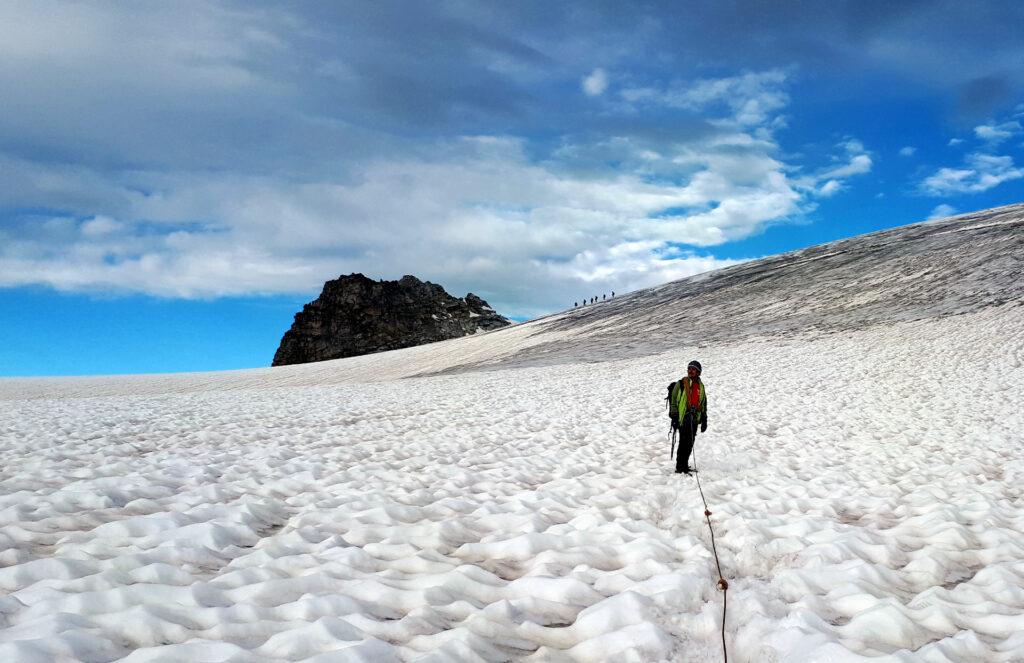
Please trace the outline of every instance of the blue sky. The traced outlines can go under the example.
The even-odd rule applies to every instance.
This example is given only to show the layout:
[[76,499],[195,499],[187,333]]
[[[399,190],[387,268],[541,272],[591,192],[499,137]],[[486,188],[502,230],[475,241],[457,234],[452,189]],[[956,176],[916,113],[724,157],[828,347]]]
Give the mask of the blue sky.
[[325,281],[353,271],[384,279],[410,274],[442,284],[452,294],[478,293],[504,314],[521,319],[563,308],[586,295],[632,290],[758,257],[907,223],[1024,200],[1024,4],[1012,2],[422,3],[54,3],[16,1],[0,5],[0,87],[9,91],[0,112],[0,375],[52,375],[209,370],[266,366],[300,304],[316,297]]

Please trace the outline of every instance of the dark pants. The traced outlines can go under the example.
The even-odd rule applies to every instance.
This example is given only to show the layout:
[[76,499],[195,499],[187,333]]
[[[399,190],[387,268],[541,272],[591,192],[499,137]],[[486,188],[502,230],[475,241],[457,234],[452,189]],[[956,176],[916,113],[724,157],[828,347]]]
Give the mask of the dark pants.
[[686,470],[688,467],[688,460],[693,448],[694,440],[696,432],[696,427],[692,418],[691,414],[687,413],[684,417],[683,422],[678,426],[679,442],[676,458],[676,470]]

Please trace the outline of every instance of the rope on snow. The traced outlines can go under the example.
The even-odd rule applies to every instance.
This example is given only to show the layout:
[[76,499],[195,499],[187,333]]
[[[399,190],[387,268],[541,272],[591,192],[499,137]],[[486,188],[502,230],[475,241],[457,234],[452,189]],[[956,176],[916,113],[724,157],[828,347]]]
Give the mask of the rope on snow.
[[729,586],[723,576],[720,562],[715,543],[715,534],[710,520],[711,512],[704,495],[700,482],[696,458],[696,445],[694,445],[693,453],[694,461],[694,475],[697,481],[698,488],[705,507],[704,514],[710,531],[711,537],[712,548],[715,559],[719,577],[717,585],[717,588],[723,591],[723,604],[721,638],[725,663],[728,663],[728,657],[725,636],[725,630],[727,610],[727,594]]

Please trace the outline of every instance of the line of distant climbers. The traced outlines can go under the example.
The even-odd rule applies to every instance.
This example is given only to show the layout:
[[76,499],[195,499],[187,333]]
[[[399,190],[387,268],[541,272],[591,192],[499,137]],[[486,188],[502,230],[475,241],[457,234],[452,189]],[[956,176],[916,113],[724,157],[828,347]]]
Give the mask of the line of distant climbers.
[[[597,295],[588,299],[582,300],[582,306],[586,306],[588,303],[593,304],[599,301]],[[600,298],[601,301],[605,300],[609,296],[603,293]],[[574,308],[577,308],[580,304],[580,302],[574,302]],[[610,298],[614,298],[616,292],[612,291]]]

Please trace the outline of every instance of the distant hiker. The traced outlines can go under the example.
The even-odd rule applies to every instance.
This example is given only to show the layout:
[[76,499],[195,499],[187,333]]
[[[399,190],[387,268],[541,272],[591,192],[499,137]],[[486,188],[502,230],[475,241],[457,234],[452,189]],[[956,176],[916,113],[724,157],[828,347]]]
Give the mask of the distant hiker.
[[574,308],[577,308],[578,304],[578,302],[574,302]]
[[606,298],[606,294],[602,294],[602,300],[605,300]]
[[705,388],[700,376],[702,371],[700,362],[695,360],[688,364],[686,377],[669,385],[668,390],[669,411],[673,436],[677,431],[679,435],[679,448],[676,458],[676,467],[675,472],[688,474],[692,471],[687,462],[692,451],[698,425],[702,433],[706,431],[708,418]]
[[611,297],[614,298],[615,294],[615,293],[613,290],[611,293]]

